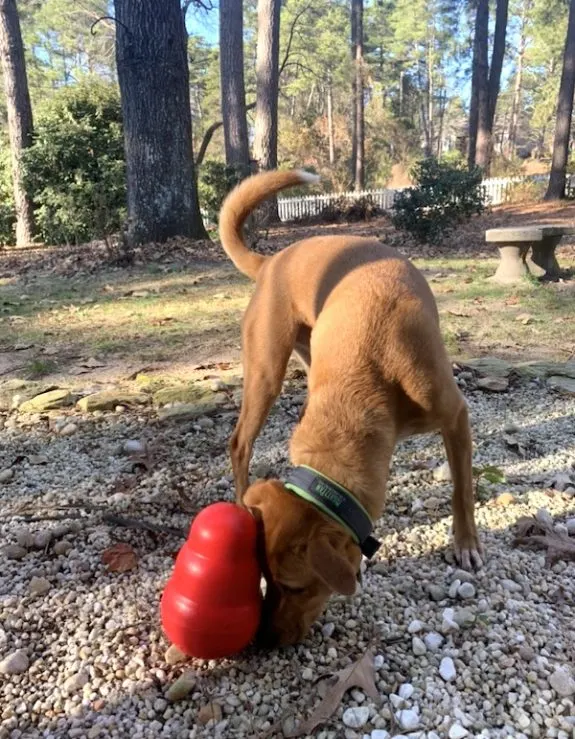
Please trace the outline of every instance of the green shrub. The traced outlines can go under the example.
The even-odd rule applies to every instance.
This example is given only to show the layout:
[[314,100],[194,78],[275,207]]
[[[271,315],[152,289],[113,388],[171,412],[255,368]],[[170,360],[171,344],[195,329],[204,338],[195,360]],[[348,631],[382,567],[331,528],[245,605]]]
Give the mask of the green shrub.
[[16,222],[14,206],[14,198],[12,184],[10,148],[7,139],[1,141],[0,146],[0,245],[11,245],[15,243],[15,226]]
[[400,192],[395,201],[392,220],[395,227],[409,232],[422,242],[436,243],[457,224],[484,210],[484,193],[481,183],[483,174],[479,168],[469,170],[461,164],[451,165],[431,158],[422,160],[416,163],[410,174],[417,187],[408,188]]
[[78,84],[58,90],[37,112],[33,145],[25,152],[24,160],[27,182],[36,207],[35,216],[39,235],[45,243],[78,243],[103,236],[120,228],[125,217],[126,188],[121,109],[117,88],[100,80],[86,78]]
[[227,165],[221,162],[213,160],[208,160],[202,163],[198,173],[198,191],[201,209],[205,219],[211,224],[217,224],[221,204],[226,196],[246,175],[241,168]]

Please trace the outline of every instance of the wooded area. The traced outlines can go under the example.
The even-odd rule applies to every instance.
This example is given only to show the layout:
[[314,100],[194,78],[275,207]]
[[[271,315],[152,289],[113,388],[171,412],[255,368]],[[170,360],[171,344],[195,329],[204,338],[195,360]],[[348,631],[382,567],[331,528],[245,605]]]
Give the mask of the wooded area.
[[[152,2],[89,0],[0,0],[0,49],[4,87],[2,110],[3,150],[12,156],[2,158],[0,224],[2,242],[12,228],[19,246],[36,239],[76,240],[122,226],[131,241],[164,240],[174,235],[205,237],[199,205],[206,212],[234,182],[256,168],[304,166],[321,173],[323,189],[339,190],[402,184],[413,163],[427,156],[483,169],[485,176],[519,174],[527,161],[535,172],[551,171],[547,198],[563,198],[566,173],[570,171],[571,116],[575,81],[575,0],[459,0],[247,0],[221,0],[216,7],[199,0]],[[54,158],[55,118],[60,126],[59,141],[82,133],[82,164],[67,162],[69,175],[49,182],[47,159]],[[79,225],[70,204],[86,180],[92,189],[81,194],[97,204]],[[220,44],[208,30],[219,17]],[[93,150],[96,133],[108,146]],[[100,184],[113,171],[113,186]],[[38,127],[33,134],[32,112]]]

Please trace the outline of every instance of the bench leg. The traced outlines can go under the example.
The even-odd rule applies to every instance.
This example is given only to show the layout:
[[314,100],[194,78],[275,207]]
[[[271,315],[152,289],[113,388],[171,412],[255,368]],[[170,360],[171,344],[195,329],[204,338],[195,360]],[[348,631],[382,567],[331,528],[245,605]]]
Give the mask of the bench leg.
[[498,245],[500,256],[500,261],[497,271],[491,278],[492,281],[502,284],[509,284],[519,282],[529,275],[529,271],[526,262],[527,252],[530,244],[507,244],[503,243]]
[[541,241],[533,244],[531,258],[528,265],[530,270],[538,277],[545,277],[549,279],[556,279],[560,277],[560,268],[555,255],[555,249],[562,237],[560,236],[548,236]]

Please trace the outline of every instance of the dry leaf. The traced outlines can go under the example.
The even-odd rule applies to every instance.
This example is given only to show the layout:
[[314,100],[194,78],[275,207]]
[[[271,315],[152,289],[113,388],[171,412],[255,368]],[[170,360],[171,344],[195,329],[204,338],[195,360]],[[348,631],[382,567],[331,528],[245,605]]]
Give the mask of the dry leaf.
[[288,737],[296,737],[314,734],[315,728],[327,721],[337,709],[346,691],[354,687],[358,687],[377,703],[379,699],[379,694],[376,687],[372,653],[369,649],[361,659],[336,673],[330,679],[333,683],[326,695],[313,712],[311,716],[292,731],[284,735]]
[[108,571],[122,573],[134,569],[137,565],[137,556],[133,548],[128,544],[124,542],[120,542],[105,550],[102,555],[102,562],[107,565]]
[[575,560],[575,541],[565,533],[556,531],[549,525],[533,517],[521,517],[517,523],[517,531],[514,543],[515,547],[521,545],[536,549],[546,549],[546,560],[549,567],[559,560]]
[[198,712],[197,717],[198,721],[203,725],[206,725],[209,721],[214,720],[218,722],[222,720],[222,708],[218,703],[210,702],[201,707]]

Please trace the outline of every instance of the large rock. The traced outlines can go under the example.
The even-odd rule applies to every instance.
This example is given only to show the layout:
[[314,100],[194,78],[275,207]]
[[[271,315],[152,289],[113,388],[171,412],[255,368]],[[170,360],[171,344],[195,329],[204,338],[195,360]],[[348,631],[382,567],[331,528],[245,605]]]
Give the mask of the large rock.
[[198,385],[199,384],[195,383],[166,387],[156,391],[153,395],[153,400],[154,404],[161,407],[170,404],[177,403],[192,404],[204,402],[207,400],[213,400],[213,391],[206,387]]
[[222,408],[222,403],[210,402],[195,403],[175,405],[171,407],[163,408],[159,411],[159,419],[162,421],[189,421],[218,412]]
[[23,413],[35,413],[53,410],[73,405],[75,398],[69,390],[63,389],[56,389],[48,392],[44,392],[29,399],[21,403],[17,408]]
[[553,389],[564,393],[569,394],[575,395],[575,379],[570,377],[560,376],[556,375],[548,378],[547,383],[549,387]]
[[9,411],[19,407],[23,403],[43,393],[57,389],[56,385],[23,380],[21,379],[11,379],[0,383],[0,411]]
[[512,364],[500,358],[486,356],[488,357],[483,357],[465,360],[460,363],[463,364],[475,370],[481,375],[487,377],[507,377],[513,368]]
[[552,375],[557,375],[575,378],[575,362],[563,362],[541,361],[533,360],[518,363],[514,366],[514,370],[519,374],[531,378],[540,378],[544,379]]
[[88,412],[113,410],[118,406],[133,406],[146,404],[150,397],[141,393],[134,393],[124,392],[120,390],[111,390],[109,391],[103,391],[86,396],[82,398],[78,401],[77,406],[82,412]]

